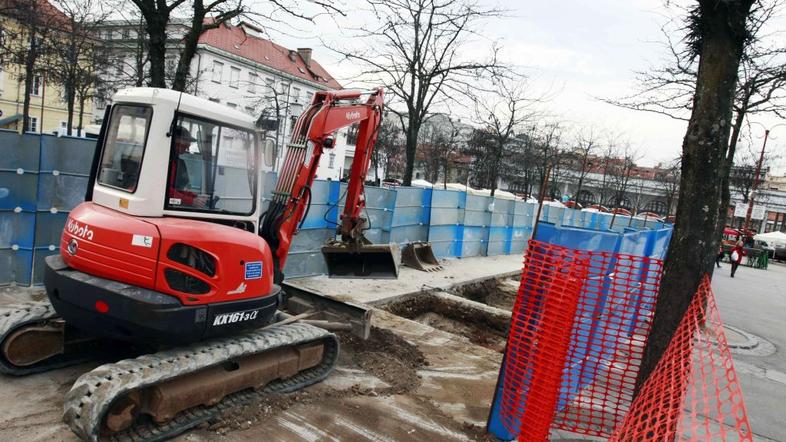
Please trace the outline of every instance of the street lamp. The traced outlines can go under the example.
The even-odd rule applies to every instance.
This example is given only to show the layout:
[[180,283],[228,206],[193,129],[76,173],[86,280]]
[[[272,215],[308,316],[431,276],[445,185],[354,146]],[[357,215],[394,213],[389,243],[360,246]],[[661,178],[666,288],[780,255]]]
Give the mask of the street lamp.
[[761,123],[754,122],[750,124],[756,124],[762,126],[765,130],[764,138],[760,155],[757,164],[754,176],[754,179],[748,203],[748,206],[745,219],[743,226],[743,234],[747,233],[751,219],[754,203],[755,193],[759,184],[759,179],[765,151],[766,145],[770,132],[777,127],[786,125],[786,123],[781,123],[769,128],[764,127]]

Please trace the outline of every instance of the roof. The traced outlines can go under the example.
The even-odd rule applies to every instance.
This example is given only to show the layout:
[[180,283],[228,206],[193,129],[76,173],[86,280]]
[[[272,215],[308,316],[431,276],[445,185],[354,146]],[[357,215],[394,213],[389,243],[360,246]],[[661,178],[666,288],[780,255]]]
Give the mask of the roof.
[[200,44],[211,46],[232,54],[286,73],[312,83],[317,83],[329,89],[341,89],[342,87],[321,65],[312,58],[308,66],[297,51],[288,49],[269,40],[250,35],[242,27],[223,24],[217,28],[209,30],[202,34],[199,41]]
[[113,96],[114,103],[131,102],[137,103],[158,104],[167,103],[185,113],[206,118],[247,129],[253,129],[255,120],[251,116],[221,104],[188,94],[168,89],[142,87],[122,89]]
[[24,0],[0,0],[0,15],[4,15],[17,20],[23,20],[27,21],[31,20],[30,13],[35,13],[39,20],[39,24],[49,27],[57,25],[60,30],[68,27],[70,22],[69,17],[53,5],[48,1],[42,1],[34,3]]

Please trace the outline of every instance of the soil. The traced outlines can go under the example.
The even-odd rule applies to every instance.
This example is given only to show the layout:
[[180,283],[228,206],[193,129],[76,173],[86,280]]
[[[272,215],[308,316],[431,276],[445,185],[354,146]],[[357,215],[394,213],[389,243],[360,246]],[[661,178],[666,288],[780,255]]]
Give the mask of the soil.
[[340,338],[344,360],[350,359],[360,368],[367,372],[376,376],[390,385],[390,391],[384,393],[394,393],[399,394],[414,390],[420,385],[420,379],[416,370],[428,365],[424,356],[418,348],[389,330],[373,327],[369,340],[362,340],[348,333],[340,334]]
[[452,291],[459,296],[494,307],[505,310],[512,311],[517,295],[519,282],[517,278],[506,278],[504,279],[490,279],[478,282],[467,284],[456,288]]
[[386,305],[385,309],[392,313],[450,333],[466,337],[473,343],[499,352],[503,352],[507,336],[507,328],[508,324],[502,321],[493,321],[470,306],[457,303],[450,303],[426,293],[422,293],[406,300]]

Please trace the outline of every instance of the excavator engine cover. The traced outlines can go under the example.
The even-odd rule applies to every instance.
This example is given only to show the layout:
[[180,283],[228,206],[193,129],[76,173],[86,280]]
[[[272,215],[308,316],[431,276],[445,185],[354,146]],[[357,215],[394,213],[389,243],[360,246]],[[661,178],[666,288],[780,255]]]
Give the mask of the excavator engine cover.
[[329,243],[322,247],[322,253],[328,268],[328,276],[334,278],[394,279],[398,277],[401,254],[398,244],[373,244],[361,245],[349,244],[336,241]]
[[414,268],[418,270],[429,272],[438,271],[442,269],[442,267],[434,254],[430,243],[424,242],[413,242],[415,243],[410,243],[405,246],[402,253],[402,264],[408,267]]

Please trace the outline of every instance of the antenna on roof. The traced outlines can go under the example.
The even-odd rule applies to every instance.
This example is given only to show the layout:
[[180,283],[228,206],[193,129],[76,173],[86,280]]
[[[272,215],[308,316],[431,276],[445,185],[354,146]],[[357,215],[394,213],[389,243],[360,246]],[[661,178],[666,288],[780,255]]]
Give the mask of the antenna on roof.
[[181,90],[178,100],[177,106],[175,112],[174,111],[172,122],[171,122],[169,131],[166,135],[167,137],[171,137],[174,132],[176,125],[177,115],[179,112],[180,104],[182,99],[183,93]]

